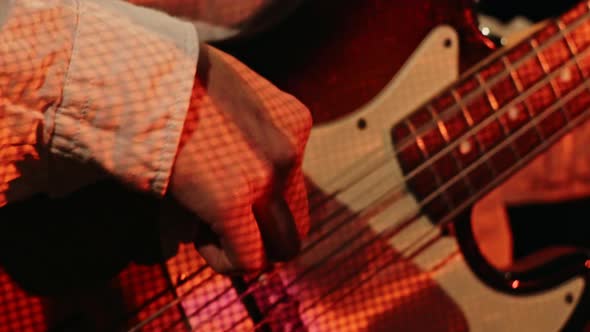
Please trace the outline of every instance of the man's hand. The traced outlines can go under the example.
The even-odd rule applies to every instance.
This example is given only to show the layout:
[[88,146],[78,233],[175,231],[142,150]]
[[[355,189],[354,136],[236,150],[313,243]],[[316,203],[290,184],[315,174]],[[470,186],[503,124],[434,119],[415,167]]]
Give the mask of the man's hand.
[[207,45],[202,45],[191,104],[170,182],[169,194],[188,211],[192,218],[199,224],[196,245],[201,254],[215,270],[226,273],[251,271],[262,268],[270,261],[282,261],[293,257],[299,249],[301,237],[307,232],[309,225],[307,198],[301,166],[302,156],[311,127],[311,118],[307,109],[293,97],[280,91],[232,57]]

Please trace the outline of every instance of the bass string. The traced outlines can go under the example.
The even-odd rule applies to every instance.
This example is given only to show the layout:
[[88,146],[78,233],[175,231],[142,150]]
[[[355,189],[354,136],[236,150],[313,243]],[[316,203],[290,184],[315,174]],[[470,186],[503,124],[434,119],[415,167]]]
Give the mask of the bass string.
[[[192,286],[184,293],[177,296],[172,300],[158,308],[155,312],[145,319],[141,321],[127,331],[132,332],[136,332],[164,314],[169,310],[179,304],[194,292],[207,283],[211,281],[219,275],[212,273],[209,276],[198,283]],[[209,267],[206,265],[202,265],[198,270],[194,272],[181,283],[177,284],[174,288],[168,289],[174,291],[175,291],[205,271]],[[153,303],[166,294],[160,296],[154,300],[153,297],[151,302]],[[182,318],[181,321],[185,321],[185,318]],[[146,307],[145,303],[142,307]]]
[[[316,320],[332,306],[342,299],[347,296],[358,288],[362,287],[364,282],[369,279],[374,277],[379,271],[396,262],[400,258],[396,259],[393,256],[381,269],[381,267],[373,269],[374,273],[371,273],[367,279],[360,282],[352,288],[347,292],[343,294],[338,298],[331,302],[329,306],[324,306],[325,309],[319,314],[315,317],[311,319],[308,323],[311,323]],[[552,141],[556,140],[564,134],[578,125],[587,120],[590,114],[586,112],[583,117],[581,117],[572,122],[559,133],[554,135]],[[543,146],[538,147],[539,151],[545,150],[552,142],[550,141],[546,141]],[[442,264],[436,266],[437,269],[444,267],[450,260],[444,260]],[[413,256],[417,255],[421,251],[425,249],[425,245],[422,247],[411,255]],[[309,308],[313,307],[313,304],[302,310],[302,314],[306,312]],[[435,237],[426,245],[430,245],[439,238]],[[323,294],[323,297],[327,296],[330,293],[338,289],[335,288],[327,293]],[[456,252],[452,252],[454,253],[449,254],[448,258],[451,258]],[[475,201],[476,197],[472,200]],[[408,259],[412,259],[409,256]],[[262,324],[258,324],[257,327]],[[397,255],[399,257],[402,255]],[[260,322],[263,324],[264,322]]]
[[[565,64],[554,70],[553,75],[549,75],[538,83],[536,84],[527,91],[530,93],[521,94],[518,98],[523,99],[531,95],[534,91],[534,87],[540,87],[541,85],[546,83],[553,78],[560,68],[561,69],[572,62],[576,61],[577,56],[582,56],[587,54],[589,49],[587,49],[577,55],[574,59],[567,62]],[[411,173],[406,176],[400,181],[399,185],[405,187],[405,183],[407,183],[407,180],[412,179],[420,171],[415,169],[414,174]],[[483,122],[473,127],[462,136],[465,137],[480,129],[488,123]],[[513,104],[517,102],[515,98],[515,100],[501,108],[495,114],[502,113],[506,113],[509,108]],[[321,190],[314,190],[313,195],[317,195]],[[458,145],[461,140],[458,138],[454,145]],[[438,153],[439,156],[446,151],[443,150]],[[432,197],[429,197],[422,202],[425,202],[428,198],[432,199]],[[586,19],[587,14],[582,18]],[[530,127],[530,123],[526,125]],[[253,282],[248,286],[252,286]],[[568,29],[573,29],[573,26]],[[160,315],[164,313],[163,312],[158,314]],[[152,320],[158,317],[153,317]],[[233,288],[229,288],[230,291]],[[457,176],[453,177],[456,178]],[[419,204],[424,205],[426,204]]]
[[[518,60],[511,63],[507,60],[511,65],[512,69],[506,66],[493,77],[486,81],[485,84],[479,84],[477,88],[469,92],[461,98],[462,104],[468,104],[471,100],[487,93],[486,86],[492,86],[504,79],[511,78],[512,73],[517,70],[527,61],[538,57],[545,50],[550,47],[555,45],[561,38],[568,39],[567,35],[582,24],[587,22],[590,17],[590,11],[581,16],[564,28],[564,24],[557,20],[552,20],[548,23],[544,24],[540,29],[548,26],[552,23],[556,23],[560,31],[539,45],[531,36],[521,42],[528,42],[531,46],[531,50],[521,56]],[[439,111],[441,112],[438,117],[441,120],[449,120],[454,116],[462,112],[460,104],[455,103]],[[417,137],[438,128],[438,121],[430,120],[414,130]],[[399,142],[398,150],[402,150],[407,148],[415,142],[412,138],[408,137]],[[488,60],[491,63],[504,57],[506,53],[517,47],[510,47]],[[575,57],[579,55],[574,53],[570,48],[571,57]],[[452,90],[457,81],[448,89],[444,91]],[[476,76],[477,72],[469,76]],[[590,9],[590,3],[587,3],[588,8]],[[537,45],[532,47],[534,41]],[[525,98],[517,98],[516,100]]]
[[[342,221],[334,227],[323,234],[320,239],[311,243],[305,247],[303,249],[299,255],[300,256],[308,252],[323,240],[329,237],[333,233],[348,223],[354,220],[358,215],[352,215]],[[184,294],[171,305],[167,305],[168,308],[172,308],[174,304],[178,304],[182,300],[189,296],[190,292]],[[158,311],[152,316],[145,319],[151,322],[158,317],[157,316],[164,314],[160,311]],[[198,273],[194,273],[188,277],[183,280],[183,285],[190,281],[192,279],[198,276]],[[219,295],[220,297],[233,290],[233,287],[230,286],[225,289]],[[319,224],[323,224],[327,223],[333,219],[329,216],[327,218],[320,220]],[[344,213],[345,209],[339,209],[336,211],[332,211],[331,214],[337,214],[334,218],[338,216],[340,211]],[[205,309],[207,304],[211,304],[208,302],[200,306],[199,307],[198,311]],[[264,272],[254,277],[254,281],[265,273]],[[137,326],[132,329],[132,331],[136,331],[138,328]],[[320,206],[316,206],[316,211],[322,207]],[[192,291],[195,291],[199,288],[191,288]],[[145,323],[139,323],[144,327]],[[201,267],[207,267],[205,264]],[[362,195],[362,191],[361,193],[358,195]],[[154,301],[158,299],[153,299]],[[245,294],[244,296],[249,295]]]
[[[571,122],[565,127],[560,131],[553,135],[551,139],[546,141],[535,149],[539,152],[547,149],[552,143],[575,127],[581,124],[582,122],[587,120],[590,115],[587,111],[584,115],[576,119]],[[480,197],[474,196],[465,205],[473,204]],[[397,259],[392,259],[387,265],[395,263],[405,256],[399,255]],[[524,159],[518,163],[524,164],[528,161],[534,157],[530,154],[527,159]],[[443,226],[451,222],[450,220],[445,222],[441,222],[438,226],[442,227]],[[513,167],[516,169],[522,165],[516,164]],[[497,178],[496,182],[501,182],[503,178]],[[426,249],[426,247],[422,247],[418,252]],[[332,292],[329,292],[322,295],[324,297]],[[337,287],[331,291],[337,290]],[[494,187],[494,185],[490,185],[490,187]],[[362,287],[361,283],[358,287]],[[432,241],[427,244],[432,244]],[[435,236],[433,239],[437,239]],[[303,312],[304,313],[306,309],[304,309]],[[511,173],[508,172],[504,174]]]
[[[570,122],[564,127],[550,137],[554,138],[545,140],[543,144],[540,145],[534,150],[541,151],[547,148],[552,142],[577,125],[585,119],[585,117],[580,117]],[[549,115],[551,111],[561,106],[570,99],[580,94],[585,86],[580,86],[573,90],[564,98],[554,104],[550,107],[544,110],[542,114],[538,115],[537,121]],[[406,218],[409,220],[416,220],[415,216],[421,214],[420,210],[427,204],[428,198],[419,203],[419,208],[411,214],[414,216]],[[534,156],[535,154],[531,153],[528,158],[524,158],[513,166],[510,170],[508,170],[503,174],[509,174],[513,170],[518,169],[521,164]],[[529,129],[536,124],[533,121],[522,127],[518,133],[522,133]],[[480,195],[472,196],[464,205],[472,204]],[[450,214],[455,214],[460,208],[456,208]],[[310,273],[308,268],[302,274]],[[192,313],[189,316],[194,316],[200,312]],[[509,143],[505,141],[500,145],[505,145]],[[491,150],[487,154],[491,154],[495,152]],[[291,283],[287,288],[291,287],[295,283]],[[486,159],[485,153],[482,159]],[[447,223],[441,223],[440,226]],[[443,188],[439,190],[445,190]],[[374,240],[368,241],[373,242]],[[501,147],[496,148],[500,149]],[[279,302],[274,303],[278,304]]]
[[[590,12],[577,19],[564,29],[561,29],[562,24],[557,24],[560,28],[560,33],[548,39],[544,42],[522,56],[519,60],[512,63],[512,67],[516,69],[526,61],[536,56],[545,49],[549,47],[562,37],[567,39],[567,34],[572,32],[576,28],[590,18]],[[576,54],[570,49],[573,56],[569,61],[554,70],[553,75],[547,73],[546,77],[531,87],[526,91],[536,91],[542,85],[553,79],[557,72],[573,62],[577,62],[579,56],[587,54],[587,49],[581,53]],[[353,173],[358,174],[350,183],[355,183],[363,179],[363,173],[354,172],[356,164],[350,165],[350,167],[326,182],[328,187],[342,178],[342,174],[346,174]],[[442,121],[451,119],[454,115],[458,115],[461,112],[459,104],[454,104],[442,110],[438,117]],[[438,122],[429,121],[422,126],[415,129],[415,135],[420,136],[438,128]],[[488,81],[486,85],[492,85],[511,75],[513,70],[509,68],[505,68]],[[461,99],[464,104],[485,92],[485,86],[480,85]],[[401,151],[413,144],[415,140],[408,138],[399,142],[397,149]],[[533,93],[526,94],[525,90],[525,95],[518,96],[508,104],[502,107],[511,107],[515,104],[529,97]],[[314,188],[309,195],[311,199],[323,192]],[[468,136],[472,131],[470,130],[456,139],[456,141],[461,141]],[[374,153],[380,150],[380,147],[376,147],[365,156],[370,158]],[[344,188],[333,190],[331,196],[340,192]],[[479,124],[477,131],[480,130],[489,122]],[[489,61],[492,62],[502,57],[502,55],[498,55]],[[414,174],[423,171],[425,167],[414,170]],[[444,150],[437,153],[439,155],[449,152]],[[528,37],[529,44],[532,39]],[[509,49],[502,53],[508,53]],[[430,167],[433,163],[426,165]],[[590,2],[588,6],[590,9]]]
[[[308,268],[302,273],[297,275],[295,280],[292,283],[304,277],[307,273],[311,272],[323,262],[338,254],[348,246],[350,242],[355,240],[363,235],[372,228],[368,225],[365,225],[362,229],[355,233],[355,234],[352,238],[348,238],[347,241],[342,243],[337,249],[332,251],[318,262],[314,263],[313,266]],[[312,247],[320,243],[321,239],[325,239],[335,232],[337,228],[341,227],[348,222],[353,221],[359,217],[357,214],[353,214],[344,219],[344,220],[329,232],[323,235],[322,238],[316,241],[311,245],[306,247],[305,252],[309,252]],[[222,308],[219,309],[222,310],[236,303],[240,300],[254,292],[256,290],[251,286],[256,282],[251,282],[247,290],[241,294],[239,298],[234,301],[227,304]],[[193,317],[199,314],[203,310],[205,309],[210,302],[201,305],[187,316]],[[227,287],[215,298],[218,298],[228,293],[234,289],[231,287]],[[208,318],[210,318],[215,316],[221,311],[218,311]],[[277,271],[273,271],[269,275],[270,278]],[[255,279],[260,277],[263,274],[259,274]],[[299,257],[304,253],[302,252]]]
[[[382,248],[379,254],[384,252],[387,256],[376,255],[360,267],[364,273],[355,270],[348,277],[331,286],[326,292],[320,295],[313,301],[305,307],[301,309],[300,315],[304,315],[308,311],[318,305],[320,301],[340,290],[342,285],[346,285],[347,290],[331,301],[326,305],[322,305],[323,310],[306,322],[311,324],[340,301],[351,294],[359,288],[363,287],[367,282],[389,267],[403,259],[410,260],[418,255],[422,252],[427,249],[442,237],[439,232],[427,242],[420,245],[419,239],[407,247],[419,246],[412,251],[407,250],[396,252]],[[445,264],[437,265],[438,270],[451,261],[447,259],[453,256],[452,252],[443,258]],[[258,328],[265,323],[270,323],[272,318],[267,316],[264,321],[259,322],[254,329]],[[433,271],[425,271],[424,273],[430,273]],[[352,287],[350,281],[358,279],[352,283]]]
[[[384,257],[380,255],[388,248],[382,245],[380,250],[375,253],[373,257],[366,259],[366,256],[359,256],[380,240],[385,242],[398,232],[394,229],[389,229],[374,236],[353,249],[347,254],[332,263],[335,268],[327,271],[319,271],[329,280],[333,281],[330,277],[332,273],[341,268],[346,262],[350,262],[355,258],[361,257],[365,260],[364,264],[348,270],[350,273],[344,276],[341,280],[334,284],[324,293],[317,295],[316,300],[306,307],[302,309],[301,314],[303,314],[308,310],[318,303],[320,299],[324,298],[340,288],[341,285],[346,284],[355,277],[362,271],[367,271],[367,267]],[[288,300],[287,290],[301,283],[305,274],[310,272],[312,268],[309,268],[306,273],[298,274],[285,288],[285,294],[272,303],[267,309],[267,313],[278,307],[283,301]],[[412,248],[420,243],[423,239],[419,238],[408,244],[406,248],[396,252],[396,257],[402,258],[404,257],[408,258],[412,256],[409,252]],[[233,324],[232,328],[245,321],[249,316],[245,315]],[[268,314],[265,319],[256,325],[258,326],[271,322],[272,319]],[[225,306],[212,315],[207,318],[211,318],[216,316],[229,306]],[[358,239],[356,237],[346,242],[349,245]],[[404,224],[409,224],[413,218],[408,218]],[[317,268],[322,264],[316,263],[313,268]],[[188,318],[193,317],[195,313],[189,313]]]
[[[316,261],[310,266],[307,267],[302,273],[296,274],[294,279],[289,282],[284,288],[287,290],[303,280],[304,277],[310,273],[318,270],[322,265],[338,255],[345,252],[345,250],[350,248],[351,244],[362,238],[365,234],[370,235],[371,225],[365,225],[362,229],[355,232],[353,237],[347,239],[341,242],[340,246],[333,250],[327,255]],[[330,262],[337,266],[342,266],[338,263],[344,263],[360,252],[355,250],[363,249],[375,243],[376,240],[390,237],[399,232],[401,228],[410,224],[412,220],[408,220],[401,225],[394,225],[390,226],[389,230],[379,233],[377,237],[371,238],[357,248],[335,262]],[[239,298],[235,301],[228,303],[221,307],[214,313],[208,316],[208,319],[212,319],[221,313],[226,309],[235,304],[246,296],[256,291],[255,287],[250,287],[247,291],[241,294]],[[284,295],[277,300],[266,310],[271,310],[287,298]],[[196,310],[189,314],[188,317],[193,317],[199,314],[201,310]],[[238,322],[241,322],[249,316],[247,316]],[[332,270],[326,272],[334,272]],[[274,273],[278,273],[276,270]]]

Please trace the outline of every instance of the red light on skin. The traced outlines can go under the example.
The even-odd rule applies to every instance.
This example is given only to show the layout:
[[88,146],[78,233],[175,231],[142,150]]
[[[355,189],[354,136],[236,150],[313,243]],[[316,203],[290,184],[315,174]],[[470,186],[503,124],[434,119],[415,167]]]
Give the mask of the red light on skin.
[[520,283],[520,281],[518,280],[514,280],[511,285],[511,286],[513,289],[517,289],[519,287]]
[[584,265],[585,265],[586,268],[590,269],[590,260],[586,260]]

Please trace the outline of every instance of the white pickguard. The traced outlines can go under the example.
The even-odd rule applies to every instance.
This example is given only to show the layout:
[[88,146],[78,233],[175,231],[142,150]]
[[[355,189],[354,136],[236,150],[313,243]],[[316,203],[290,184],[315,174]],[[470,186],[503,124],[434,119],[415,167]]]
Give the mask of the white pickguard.
[[[396,121],[410,112],[458,76],[458,39],[453,29],[444,26],[433,30],[390,84],[371,102],[350,116],[329,124],[316,127],[312,132],[304,162],[304,170],[309,179],[325,194],[337,193],[335,201],[353,213],[361,211],[384,194],[397,187],[389,197],[396,197],[384,209],[367,220],[376,234],[401,223],[405,216],[418,208],[415,198],[402,186],[402,174],[390,145],[389,130]],[[417,247],[438,235],[438,230],[423,216],[390,240],[390,245],[421,272],[410,276],[401,274],[394,265],[364,283],[365,287],[345,296],[349,299],[356,294],[364,295],[349,301],[325,298],[324,308],[313,308],[303,313],[303,319],[311,330],[336,330],[340,331],[377,330],[407,331],[413,326],[429,326],[424,322],[406,324],[404,319],[394,318],[406,299],[415,296],[425,296],[420,287],[413,289],[404,285],[423,285],[414,283],[402,284],[412,278],[428,278],[447,294],[462,313],[470,331],[557,331],[562,327],[575,307],[585,283],[581,278],[572,280],[556,288],[540,294],[518,297],[498,293],[480,282],[467,267],[453,238],[444,236],[419,253],[413,252]],[[427,320],[435,316],[442,307],[424,306],[418,314]],[[298,260],[298,268],[309,266],[321,256],[319,249],[317,255],[307,255]],[[340,232],[343,239],[359,231],[359,227]],[[368,125],[362,130],[357,127],[357,122],[362,117]],[[574,295],[574,303],[567,304],[564,299],[567,293]],[[308,290],[320,279],[311,277],[307,284]],[[302,306],[313,303],[311,294],[306,300],[303,295]],[[455,330],[434,325],[429,330]],[[371,321],[378,318],[386,322],[376,326]],[[325,245],[323,249],[335,247],[335,243]],[[451,40],[451,47],[444,46],[447,39]],[[303,294],[306,286],[302,285],[300,289]],[[327,273],[324,278],[332,278]],[[312,236],[310,242],[318,237]]]

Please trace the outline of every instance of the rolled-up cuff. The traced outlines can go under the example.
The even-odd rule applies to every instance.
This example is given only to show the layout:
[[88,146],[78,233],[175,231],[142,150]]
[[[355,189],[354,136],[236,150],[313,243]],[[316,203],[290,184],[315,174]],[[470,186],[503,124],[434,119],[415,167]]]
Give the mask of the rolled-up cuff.
[[50,140],[51,152],[62,156],[96,164],[101,168],[137,189],[162,195],[166,192],[190,100],[198,57],[198,42],[196,30],[192,25],[157,11],[114,0],[77,1],[78,20],[71,60],[65,81],[62,102],[56,112],[53,134]]

